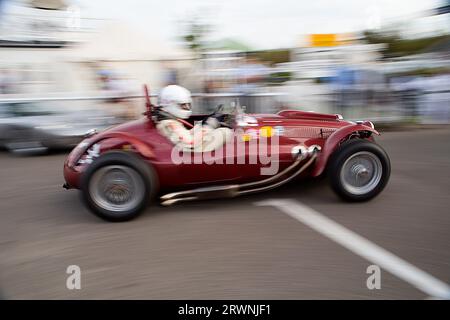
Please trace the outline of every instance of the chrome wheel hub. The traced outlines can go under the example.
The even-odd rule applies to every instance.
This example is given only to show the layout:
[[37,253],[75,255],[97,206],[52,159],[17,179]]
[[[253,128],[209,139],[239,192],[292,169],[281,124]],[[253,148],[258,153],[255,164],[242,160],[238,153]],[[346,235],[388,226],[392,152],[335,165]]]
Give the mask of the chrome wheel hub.
[[366,194],[376,188],[380,181],[382,176],[382,165],[380,160],[374,153],[363,151],[351,155],[344,163],[341,170],[340,176],[343,187],[349,192],[356,195]]
[[111,211],[121,212],[130,210],[137,206],[141,202],[145,195],[145,188],[143,180],[139,173],[130,167],[119,165],[112,165],[100,168],[93,174],[89,184],[89,192],[95,204],[104,209]]
[[363,177],[363,178],[368,176],[369,172],[369,171],[364,165],[360,164],[357,164],[352,167],[352,173],[357,177]]

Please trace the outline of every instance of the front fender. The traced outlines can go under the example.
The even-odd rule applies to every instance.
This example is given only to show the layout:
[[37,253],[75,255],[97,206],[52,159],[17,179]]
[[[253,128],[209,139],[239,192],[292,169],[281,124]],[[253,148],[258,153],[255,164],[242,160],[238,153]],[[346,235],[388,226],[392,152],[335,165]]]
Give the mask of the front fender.
[[118,139],[121,144],[128,144],[132,146],[137,152],[145,158],[150,159],[155,159],[155,154],[150,146],[134,136],[124,132],[111,132],[97,135],[85,140],[85,143],[81,144],[75,148],[69,156],[67,161],[69,168],[74,167],[82,155],[92,146],[97,143],[111,139]]
[[91,144],[92,145],[98,142],[106,139],[115,138],[122,140],[123,143],[129,144],[135,148],[137,152],[143,156],[143,157],[148,159],[152,159],[156,156],[155,155],[151,147],[140,139],[134,136],[127,133],[121,132],[110,132],[112,133],[107,133],[103,135],[96,141]]
[[380,133],[373,128],[369,126],[362,124],[351,124],[341,128],[332,133],[328,138],[325,143],[318,158],[316,165],[313,170],[312,175],[314,177],[318,176],[323,173],[323,172],[326,167],[328,160],[331,155],[337,148],[340,144],[341,141],[353,133],[370,132],[380,136]]

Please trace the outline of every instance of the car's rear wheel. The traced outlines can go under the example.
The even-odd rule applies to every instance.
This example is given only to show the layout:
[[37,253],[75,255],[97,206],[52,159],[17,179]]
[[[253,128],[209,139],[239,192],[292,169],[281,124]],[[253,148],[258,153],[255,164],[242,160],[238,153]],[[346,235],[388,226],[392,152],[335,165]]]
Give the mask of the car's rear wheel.
[[142,160],[133,154],[119,151],[114,151],[102,155],[91,164],[83,175],[82,180],[82,193],[85,201],[88,206],[95,214],[104,219],[110,221],[126,221],[132,219],[141,213],[145,208],[156,191],[157,185],[155,174],[151,168]]
[[344,143],[335,151],[329,162],[329,175],[332,188],[340,197],[348,201],[366,201],[378,195],[385,188],[390,176],[390,161],[385,151],[378,145],[370,141],[355,139]]

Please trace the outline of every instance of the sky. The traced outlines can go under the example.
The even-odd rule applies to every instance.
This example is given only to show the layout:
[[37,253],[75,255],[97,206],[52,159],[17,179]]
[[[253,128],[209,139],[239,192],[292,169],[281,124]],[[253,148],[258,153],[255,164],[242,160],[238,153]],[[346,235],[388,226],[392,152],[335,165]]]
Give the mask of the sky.
[[[214,31],[211,35],[212,39],[231,38],[240,40],[256,49],[281,48],[294,46],[298,44],[303,35],[314,33],[340,33],[382,27],[394,21],[407,21],[419,13],[443,4],[444,0],[299,0],[125,0],[72,0],[71,2],[80,6],[82,17],[122,20],[143,32],[154,33],[165,39],[175,40],[181,33],[183,28],[180,22],[194,16],[199,16],[205,21],[214,26]],[[419,31],[426,30],[427,26],[426,22],[418,25]]]

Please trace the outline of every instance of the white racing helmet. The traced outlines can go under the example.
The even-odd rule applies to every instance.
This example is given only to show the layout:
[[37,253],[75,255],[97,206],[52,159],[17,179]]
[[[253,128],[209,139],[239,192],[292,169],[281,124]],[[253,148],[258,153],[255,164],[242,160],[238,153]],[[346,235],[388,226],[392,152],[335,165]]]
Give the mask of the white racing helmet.
[[192,114],[191,105],[192,101],[190,91],[183,87],[176,85],[170,85],[163,88],[160,93],[159,98],[159,103],[163,111],[169,113],[178,118],[185,119],[189,118]]

